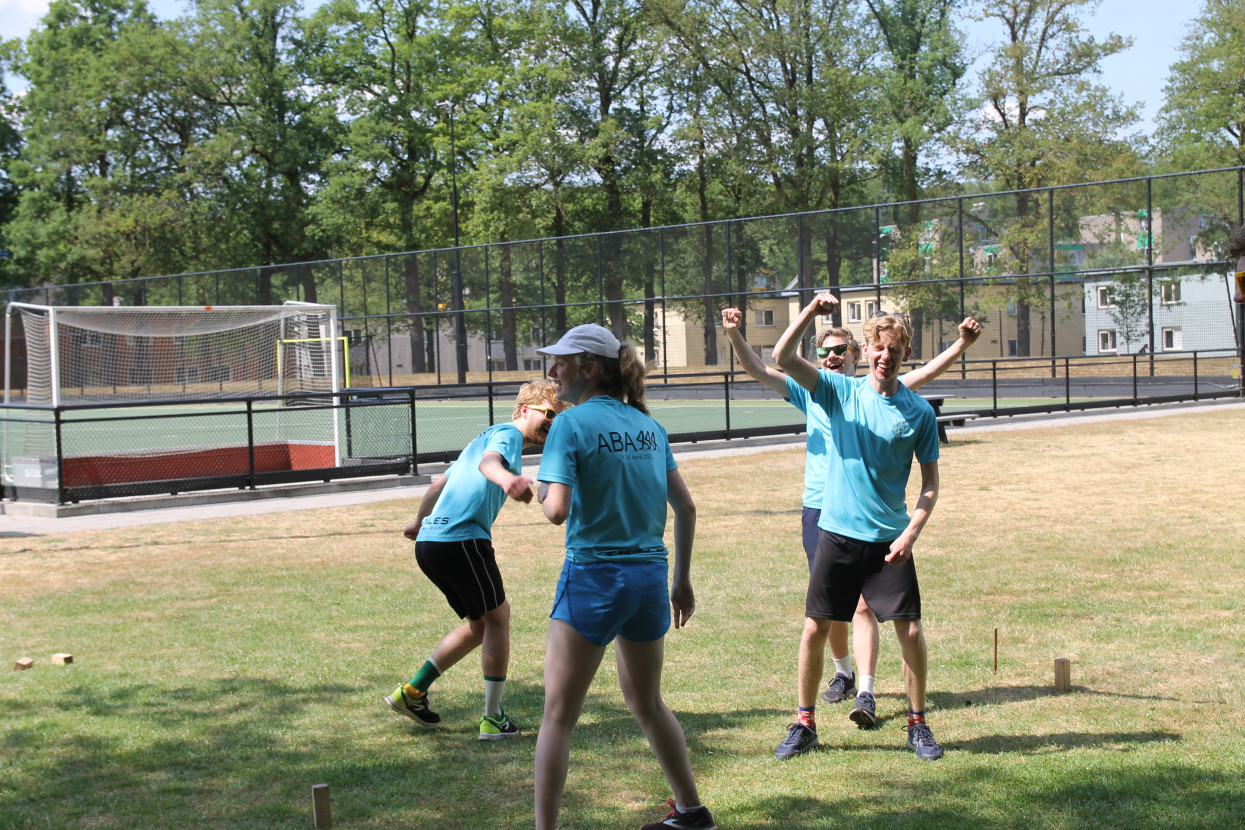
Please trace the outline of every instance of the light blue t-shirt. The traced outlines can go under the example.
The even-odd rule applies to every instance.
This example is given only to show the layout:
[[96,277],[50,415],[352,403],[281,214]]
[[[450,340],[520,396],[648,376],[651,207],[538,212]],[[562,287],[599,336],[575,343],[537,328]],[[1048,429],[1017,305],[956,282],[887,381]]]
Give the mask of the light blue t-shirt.
[[806,445],[804,487],[801,504],[806,508],[821,509],[829,463],[831,422],[824,409],[811,398],[810,393],[787,375],[786,380],[787,391],[785,399],[806,414]]
[[553,423],[544,446],[538,476],[539,481],[569,485],[572,489],[572,500],[566,523],[567,560],[577,563],[607,560],[664,561],[668,555],[663,541],[667,512],[667,472],[676,468],[665,429],[652,418],[609,396],[598,396],[561,413]]
[[833,449],[828,455],[828,471],[818,527],[849,538],[874,542],[890,541],[898,537],[909,523],[905,500],[905,493],[914,455],[919,464],[938,461],[939,449],[936,418],[930,403],[900,384],[894,396],[882,396],[873,389],[868,376],[850,378],[822,369],[811,400],[821,406],[830,418]]
[[489,480],[478,469],[486,452],[499,453],[505,468],[515,475],[521,474],[523,435],[512,422],[490,426],[472,441],[446,471],[447,480],[432,513],[423,519],[416,541],[460,541],[472,539],[491,539],[491,527],[506,498],[504,489]]

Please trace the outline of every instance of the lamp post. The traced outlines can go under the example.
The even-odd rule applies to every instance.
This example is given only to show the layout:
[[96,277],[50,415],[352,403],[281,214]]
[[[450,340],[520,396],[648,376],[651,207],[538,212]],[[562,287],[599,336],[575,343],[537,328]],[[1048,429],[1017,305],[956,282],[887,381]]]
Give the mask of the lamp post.
[[454,254],[454,266],[452,274],[452,303],[455,319],[456,359],[458,383],[465,384],[468,354],[467,335],[465,320],[464,293],[461,272],[461,254],[459,238],[459,203],[456,176],[456,148],[454,122],[454,101],[446,100],[436,105],[447,111],[449,120],[451,143],[450,165],[451,169]]

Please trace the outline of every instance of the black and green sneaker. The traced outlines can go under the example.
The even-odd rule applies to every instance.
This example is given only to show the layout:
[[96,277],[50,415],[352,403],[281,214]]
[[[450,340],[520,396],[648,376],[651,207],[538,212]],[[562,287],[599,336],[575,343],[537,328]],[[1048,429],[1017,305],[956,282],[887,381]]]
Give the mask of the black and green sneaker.
[[495,741],[519,736],[520,732],[516,724],[503,712],[497,716],[483,715],[480,721],[478,739],[482,741]]
[[441,721],[441,717],[430,708],[430,700],[427,693],[408,694],[406,690],[407,685],[400,686],[389,696],[384,697],[384,701],[392,710],[409,718],[423,726],[430,727],[438,725]]

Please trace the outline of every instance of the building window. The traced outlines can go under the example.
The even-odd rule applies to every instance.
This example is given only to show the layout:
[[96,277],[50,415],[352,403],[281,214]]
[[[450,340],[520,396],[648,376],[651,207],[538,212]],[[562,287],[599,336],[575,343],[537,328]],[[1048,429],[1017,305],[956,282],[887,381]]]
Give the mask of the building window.
[[1008,357],[1018,357],[1018,343],[1016,339],[1008,339]]
[[1180,327],[1166,327],[1162,329],[1162,347],[1163,351],[1178,351],[1183,348],[1182,341],[1182,331]]
[[774,313],[773,309],[755,309],[754,323],[758,326],[770,327],[774,326]]
[[866,301],[865,308],[866,318],[870,318],[876,313],[877,309],[877,305],[875,301]]
[[1017,316],[1017,303],[1014,301],[1008,301],[1006,305],[1006,311],[1007,315],[1013,317]]
[[1114,308],[1115,306],[1112,294],[1112,290],[1111,286],[1099,286],[1097,289],[1097,307],[1101,309]]
[[862,302],[853,302],[848,304],[848,322],[861,322]]
[[1177,304],[1181,303],[1181,284],[1176,280],[1171,282],[1164,282],[1160,284],[1161,302],[1166,305]]
[[543,370],[541,358],[524,358],[524,371],[539,371]]
[[1101,330],[1098,332],[1099,340],[1099,353],[1115,353],[1118,351],[1117,347],[1116,330]]

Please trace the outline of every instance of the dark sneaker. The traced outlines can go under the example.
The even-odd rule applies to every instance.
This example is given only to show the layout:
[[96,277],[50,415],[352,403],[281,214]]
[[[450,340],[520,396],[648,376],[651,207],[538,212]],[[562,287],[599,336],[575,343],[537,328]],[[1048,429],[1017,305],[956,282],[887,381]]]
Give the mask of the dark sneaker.
[[849,718],[861,729],[872,729],[876,724],[876,708],[874,696],[869,692],[862,691],[857,695],[855,705],[849,714]]
[[519,736],[520,732],[516,724],[503,712],[497,717],[486,715],[481,718],[479,729],[479,740],[486,741],[495,741]]
[[384,698],[384,702],[394,711],[407,717],[424,726],[429,727],[435,726],[441,722],[441,717],[430,709],[430,700],[428,694],[424,693],[416,697],[409,696],[406,692],[404,686],[399,686],[391,695]]
[[678,813],[673,799],[668,799],[668,804],[670,811],[661,821],[645,824],[640,830],[664,830],[669,827],[684,830],[717,830],[717,826],[714,822],[709,810],[703,806],[691,809],[684,813]]
[[855,675],[848,676],[837,672],[828,687],[821,695],[821,699],[828,703],[837,703],[849,698],[855,687]]
[[791,725],[787,736],[777,749],[775,754],[777,759],[784,760],[805,753],[819,745],[815,729],[798,722]]
[[925,724],[921,723],[907,726],[908,736],[907,745],[914,751],[918,758],[925,760],[937,760],[943,756],[943,750],[936,742],[929,727]]

